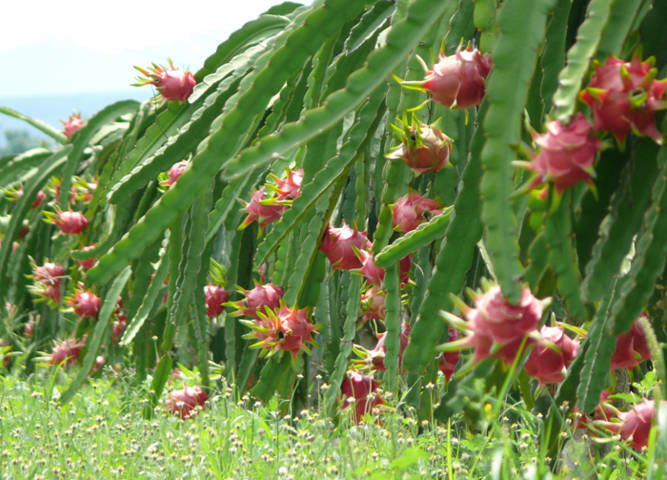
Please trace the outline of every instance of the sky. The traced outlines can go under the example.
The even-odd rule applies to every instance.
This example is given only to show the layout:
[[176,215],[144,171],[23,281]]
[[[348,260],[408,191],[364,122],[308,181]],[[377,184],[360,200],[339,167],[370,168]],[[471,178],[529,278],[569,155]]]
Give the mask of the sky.
[[[132,65],[149,66],[153,62],[165,64],[170,57],[176,65],[196,71],[221,42],[231,33],[282,0],[60,0],[3,0],[0,10],[0,97],[5,97],[121,91],[128,90],[138,74]],[[313,0],[295,0],[309,5]]]

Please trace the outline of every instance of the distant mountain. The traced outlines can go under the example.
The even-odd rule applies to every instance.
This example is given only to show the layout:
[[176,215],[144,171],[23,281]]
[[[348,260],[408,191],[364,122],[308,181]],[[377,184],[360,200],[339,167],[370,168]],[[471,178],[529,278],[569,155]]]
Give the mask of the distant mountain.
[[[61,120],[66,120],[74,110],[81,114],[84,120],[88,118],[106,106],[119,100],[130,99],[141,101],[148,99],[154,92],[149,88],[112,92],[51,95],[0,97],[0,104],[41,120],[58,129],[62,128]],[[29,130],[32,136],[43,138],[48,138],[28,124],[5,115],[0,114],[0,146],[5,145],[5,139],[1,132],[8,130],[22,129]]]

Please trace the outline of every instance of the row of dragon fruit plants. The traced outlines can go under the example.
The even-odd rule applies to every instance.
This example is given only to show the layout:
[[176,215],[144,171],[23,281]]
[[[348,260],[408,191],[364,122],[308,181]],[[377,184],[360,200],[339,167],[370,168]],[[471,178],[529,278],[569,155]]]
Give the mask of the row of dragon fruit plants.
[[[501,399],[516,388],[527,405],[544,413],[548,447],[559,448],[559,431],[568,415],[597,435],[617,433],[638,451],[645,447],[665,385],[664,271],[667,240],[667,157],[659,124],[665,105],[664,54],[650,40],[660,37],[651,2],[520,0],[462,2],[433,0],[405,2],[331,0],[305,7],[286,1],[231,35],[194,75],[170,64],[143,69],[137,85],[153,85],[159,94],[149,102],[118,101],[85,121],[74,114],[61,132],[4,107],[3,112],[24,119],[57,140],[58,146],[0,159],[3,231],[0,268],[6,312],[2,330],[5,366],[80,368],[60,399],[66,402],[86,378],[105,364],[131,360],[139,382],[152,374],[151,407],[157,405],[175,362],[198,369],[197,383],[171,390],[166,404],[184,419],[206,404],[212,365],[222,365],[229,381],[264,401],[276,394],[302,407],[313,403],[312,387],[322,379],[326,384],[319,408],[332,415],[353,403],[356,422],[374,417],[387,396],[401,397],[425,418],[445,419],[463,407],[472,390]],[[621,409],[618,400],[625,369],[640,377],[652,367],[661,379],[653,395]]]

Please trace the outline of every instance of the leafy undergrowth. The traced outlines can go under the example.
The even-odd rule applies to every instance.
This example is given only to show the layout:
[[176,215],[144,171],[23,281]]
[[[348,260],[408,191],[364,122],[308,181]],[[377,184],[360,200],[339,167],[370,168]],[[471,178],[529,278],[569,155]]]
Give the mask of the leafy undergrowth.
[[[377,421],[355,425],[352,416],[343,414],[337,424],[313,410],[287,412],[276,398],[266,406],[246,396],[238,399],[232,387],[221,386],[210,396],[205,409],[186,421],[167,413],[163,404],[159,406],[154,417],[147,420],[141,415],[147,401],[142,387],[128,382],[128,372],[106,371],[101,377],[92,380],[64,407],[57,401],[58,387],[48,392],[48,382],[18,379],[14,376],[0,377],[1,432],[0,469],[2,478],[272,478],[293,479],[474,478],[641,478],[646,476],[653,452],[637,453],[607,434],[603,444],[570,425],[560,434],[565,446],[559,459],[548,458],[542,449],[539,434],[542,418],[526,409],[521,402],[505,404],[496,421],[491,399],[484,399],[473,408],[465,409],[469,417],[455,416],[445,425],[427,421],[419,423],[415,411],[393,400],[388,392],[381,393],[387,404]],[[556,462],[558,475],[549,474],[549,462]]]

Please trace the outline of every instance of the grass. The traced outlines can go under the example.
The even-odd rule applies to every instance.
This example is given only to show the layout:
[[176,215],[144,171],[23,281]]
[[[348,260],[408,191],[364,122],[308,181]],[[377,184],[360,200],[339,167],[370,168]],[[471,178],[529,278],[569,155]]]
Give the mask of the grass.
[[[521,402],[504,405],[498,419],[490,401],[483,400],[478,410],[480,417],[473,422],[463,415],[454,416],[444,425],[431,421],[418,422],[414,410],[389,401],[378,421],[355,425],[347,409],[336,423],[312,410],[291,413],[277,399],[264,406],[247,396],[238,398],[232,388],[219,383],[203,411],[190,420],[182,421],[159,406],[153,419],[144,419],[141,413],[146,404],[144,386],[132,384],[131,376],[108,369],[103,375],[87,383],[66,406],[56,401],[61,381],[50,394],[47,381],[36,376],[23,380],[13,376],[0,377],[1,433],[0,478],[140,478],[291,479],[482,478],[642,478],[648,470],[647,455],[633,451],[607,434],[606,443],[598,444],[584,431],[565,430],[561,435],[565,453],[555,462],[557,474],[549,473],[550,459],[541,451],[539,433],[542,419],[525,408]],[[74,370],[63,375],[74,376]]]

